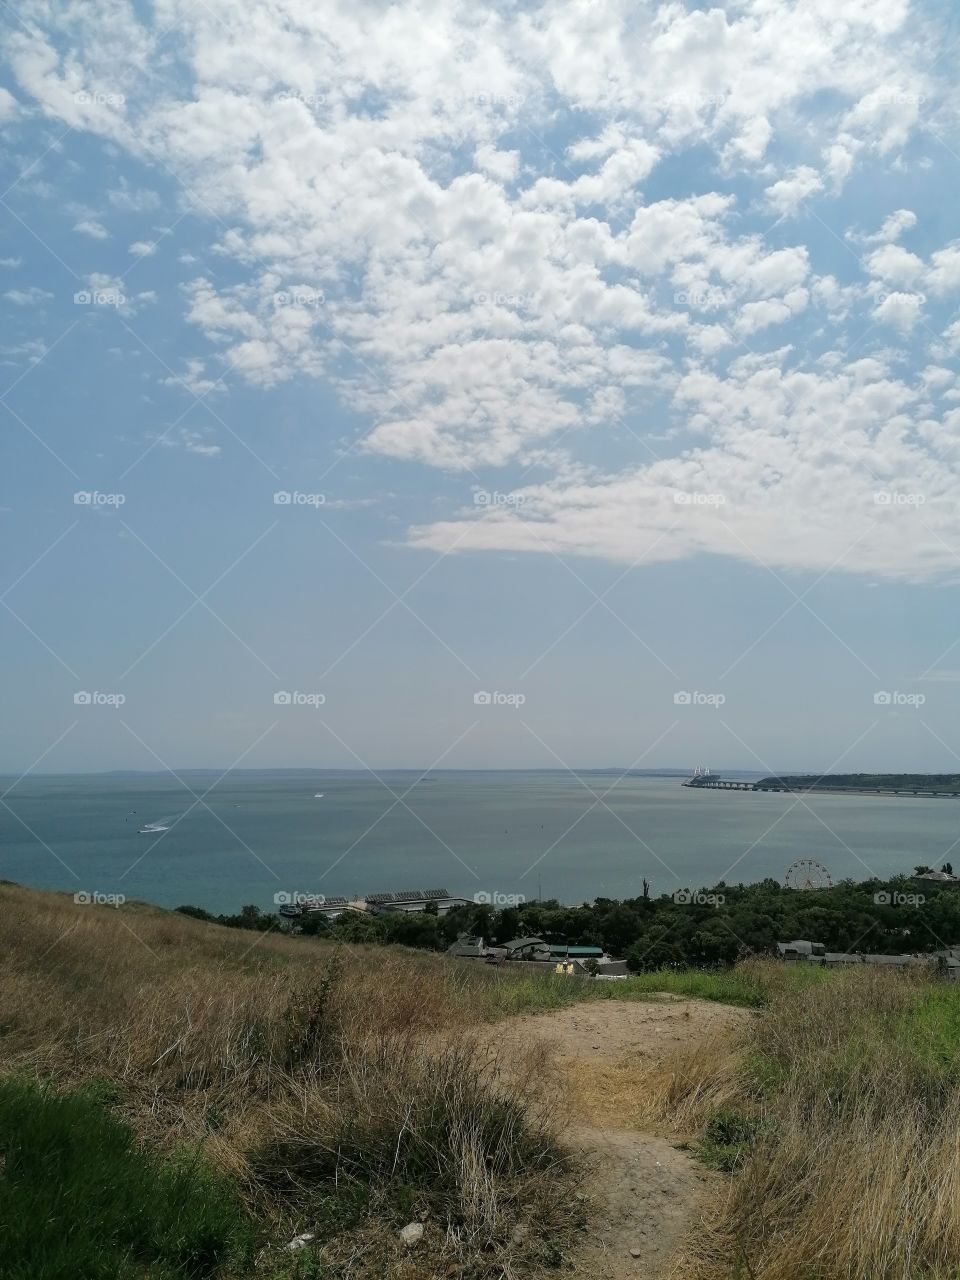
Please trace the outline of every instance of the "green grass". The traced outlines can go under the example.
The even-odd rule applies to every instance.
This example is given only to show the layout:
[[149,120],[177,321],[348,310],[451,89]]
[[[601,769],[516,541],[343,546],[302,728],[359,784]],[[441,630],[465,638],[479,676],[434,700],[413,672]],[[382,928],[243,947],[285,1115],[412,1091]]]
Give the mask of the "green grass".
[[[635,975],[616,981],[589,981],[550,974],[518,974],[507,970],[475,975],[483,980],[474,987],[473,997],[486,1016],[493,1019],[515,1014],[544,1012],[595,999],[644,1000],[663,993],[753,1008],[764,1008],[778,992],[798,991],[830,981],[831,972],[817,965],[748,964],[712,971],[664,969]],[[960,1003],[958,999],[957,1008],[960,1022]]]
[[747,1157],[761,1130],[761,1120],[756,1116],[727,1105],[716,1110],[705,1127],[701,1144],[697,1154],[706,1165],[726,1173],[732,1172],[741,1166]]
[[739,969],[714,971],[679,970],[664,970],[640,974],[622,981],[598,984],[602,997],[622,999],[641,999],[656,993],[664,993],[750,1007],[761,1007],[767,1003],[767,994],[751,975]]
[[944,983],[919,991],[917,1003],[897,1029],[898,1033],[926,1063],[954,1082],[960,1072],[960,987]]
[[21,1079],[0,1081],[0,1271],[6,1280],[198,1280],[219,1275],[224,1266],[248,1260],[251,1240],[245,1215],[231,1187],[194,1158],[166,1161],[138,1150],[131,1130],[108,1112],[94,1090],[61,1096]]
[[599,987],[609,985],[620,986],[624,984],[600,984],[553,974],[516,974],[508,970],[497,972],[479,997],[488,1017],[497,1018],[516,1014],[544,1012],[565,1007],[595,997]]

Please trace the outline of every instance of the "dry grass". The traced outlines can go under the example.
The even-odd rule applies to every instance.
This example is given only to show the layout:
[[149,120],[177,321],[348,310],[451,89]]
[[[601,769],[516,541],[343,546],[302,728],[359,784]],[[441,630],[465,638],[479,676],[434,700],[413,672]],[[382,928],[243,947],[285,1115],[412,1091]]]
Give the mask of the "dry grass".
[[[568,1174],[535,1086],[505,1088],[494,1057],[473,1035],[470,1028],[506,1009],[571,998],[571,984],[521,979],[450,964],[437,957],[380,948],[337,948],[321,942],[228,930],[135,904],[119,909],[76,905],[68,898],[1,885],[0,1071],[31,1074],[63,1084],[104,1077],[118,1090],[121,1110],[146,1140],[166,1146],[194,1143],[243,1182],[249,1202],[271,1226],[277,1242],[307,1229],[327,1239],[319,1254],[324,1276],[408,1276],[446,1273],[477,1277],[530,1274],[559,1259],[574,1222],[573,1198],[555,1194]],[[413,1261],[397,1243],[397,1228],[413,1217],[427,1222],[426,1240]],[[257,1274],[289,1274],[268,1249]],[[538,1233],[515,1230],[536,1218],[545,1227],[546,1251]],[[304,1253],[297,1274],[310,1274]]]
[[639,1073],[635,1119],[637,1127],[657,1126],[668,1120],[675,1133],[690,1137],[700,1131],[716,1111],[739,1100],[743,1093],[745,1074],[742,1032],[722,1032],[680,1048],[659,1063],[647,1064]]
[[727,1041],[676,1057],[647,1082],[651,1113],[671,1118],[678,1131],[705,1130],[709,1155],[717,1134],[747,1136],[742,1144],[721,1148],[737,1171],[707,1230],[676,1266],[678,1280],[867,1280],[956,1280],[960,1269],[960,991],[933,979],[863,968],[802,989],[780,968],[781,992],[739,1045]]

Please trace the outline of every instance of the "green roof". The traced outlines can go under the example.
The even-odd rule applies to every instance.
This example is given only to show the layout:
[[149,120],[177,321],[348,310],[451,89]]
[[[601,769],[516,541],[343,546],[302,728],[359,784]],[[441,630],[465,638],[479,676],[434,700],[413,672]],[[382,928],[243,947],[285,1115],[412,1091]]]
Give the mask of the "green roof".
[[568,956],[572,958],[589,957],[601,958],[604,954],[602,948],[598,946],[574,945],[569,946],[561,945],[550,945],[551,955],[559,955]]

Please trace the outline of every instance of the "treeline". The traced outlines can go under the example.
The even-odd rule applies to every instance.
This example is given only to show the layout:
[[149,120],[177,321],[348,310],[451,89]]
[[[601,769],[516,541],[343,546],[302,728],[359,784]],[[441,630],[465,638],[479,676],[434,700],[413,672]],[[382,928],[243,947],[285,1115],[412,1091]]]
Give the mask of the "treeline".
[[[600,946],[638,972],[668,966],[725,967],[749,955],[774,953],[777,942],[804,939],[824,943],[827,950],[882,953],[929,952],[960,943],[960,886],[917,881],[903,876],[889,880],[845,881],[829,889],[791,890],[771,878],[749,886],[720,884],[689,894],[653,897],[648,894],[625,900],[598,898],[591,904],[569,907],[554,900],[529,902],[497,911],[487,904],[461,907],[442,917],[433,912],[371,916],[350,912],[331,922],[318,914],[300,917],[299,932],[350,942],[391,943],[443,951],[465,933],[496,943],[534,934],[553,944]],[[237,916],[214,916],[195,907],[178,908],[183,913],[234,927],[273,929],[279,926],[278,917],[248,905]]]
[[783,787],[794,790],[807,790],[819,787],[828,788],[875,789],[885,790],[950,791],[960,790],[960,774],[949,775],[933,774],[880,774],[855,773],[851,774],[803,775],[771,775],[754,784],[759,787]]

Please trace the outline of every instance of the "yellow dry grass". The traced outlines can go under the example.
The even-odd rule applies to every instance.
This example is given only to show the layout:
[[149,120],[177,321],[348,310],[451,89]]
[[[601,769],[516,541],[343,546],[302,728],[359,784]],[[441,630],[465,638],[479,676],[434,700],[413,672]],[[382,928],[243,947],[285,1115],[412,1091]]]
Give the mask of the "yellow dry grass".
[[[134,903],[120,909],[74,904],[71,898],[0,884],[0,1071],[28,1073],[64,1086],[96,1078],[110,1083],[124,1114],[147,1140],[166,1146],[196,1145],[238,1177],[278,1243],[298,1231],[328,1227],[322,1260],[327,1276],[410,1276],[411,1262],[397,1242],[397,1227],[417,1216],[428,1225],[419,1265],[473,1277],[530,1274],[559,1257],[573,1218],[554,1189],[568,1176],[533,1077],[506,1087],[492,1054],[475,1035],[475,1025],[519,1001],[538,999],[529,982],[515,989],[503,975],[461,967],[434,956],[383,948],[336,947],[319,941],[226,929]],[[534,1233],[515,1230],[539,1216],[551,1226],[551,1243],[546,1252]]]
[[740,1044],[722,1041],[682,1054],[658,1067],[645,1083],[651,1113],[671,1121],[679,1133],[701,1128],[718,1111],[747,1117],[758,1134],[706,1227],[676,1263],[675,1280],[859,1280],[955,1280],[960,1273],[960,1059],[956,1031],[960,1024],[960,993],[942,982],[865,968],[837,975],[813,989],[784,989]]

